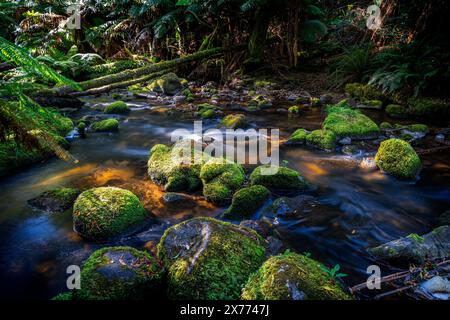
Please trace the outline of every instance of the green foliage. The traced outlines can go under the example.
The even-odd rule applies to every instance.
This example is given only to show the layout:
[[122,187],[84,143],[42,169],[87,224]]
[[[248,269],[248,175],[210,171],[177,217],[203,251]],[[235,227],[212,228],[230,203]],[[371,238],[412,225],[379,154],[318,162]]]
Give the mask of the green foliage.
[[317,42],[319,39],[328,34],[328,30],[325,24],[319,20],[309,20],[300,24],[299,29],[299,35],[300,39],[306,43],[312,44]]
[[336,279],[348,276],[347,274],[339,272],[340,268],[340,266],[341,265],[337,264],[332,268],[327,268],[327,267],[322,265],[321,268],[322,272],[323,271],[334,280],[336,280]]

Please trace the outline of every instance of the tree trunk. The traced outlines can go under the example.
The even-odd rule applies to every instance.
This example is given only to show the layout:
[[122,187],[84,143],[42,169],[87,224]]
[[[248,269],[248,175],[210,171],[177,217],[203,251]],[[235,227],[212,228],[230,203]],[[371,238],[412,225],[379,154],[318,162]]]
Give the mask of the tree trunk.
[[263,7],[259,7],[256,11],[255,17],[255,21],[248,45],[248,52],[247,59],[245,62],[246,68],[253,69],[259,66],[263,63],[263,56],[265,43],[268,29],[272,15],[269,8],[265,6]]

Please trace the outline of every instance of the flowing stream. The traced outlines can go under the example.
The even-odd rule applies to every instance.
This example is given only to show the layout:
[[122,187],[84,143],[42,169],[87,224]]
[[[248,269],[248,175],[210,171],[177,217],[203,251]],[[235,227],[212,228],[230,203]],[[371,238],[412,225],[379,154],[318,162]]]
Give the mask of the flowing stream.
[[[80,265],[93,250],[105,245],[130,245],[140,247],[150,241],[156,243],[166,228],[175,223],[196,216],[218,217],[225,208],[217,208],[193,194],[191,201],[166,204],[161,199],[163,192],[146,177],[146,163],[150,148],[157,143],[170,143],[170,132],[181,127],[192,131],[194,119],[191,114],[156,112],[147,106],[145,100],[135,99],[133,111],[127,116],[120,116],[120,129],[118,133],[90,133],[87,139],[74,139],[70,151],[80,162],[76,164],[51,159],[0,181],[0,268],[1,298],[27,298],[48,299],[66,289],[66,268],[72,264]],[[299,252],[308,252],[316,259],[329,266],[340,264],[342,271],[350,275],[343,280],[349,286],[366,280],[366,268],[374,262],[366,252],[367,248],[413,233],[426,233],[436,226],[438,215],[450,206],[450,161],[447,153],[437,153],[423,158],[424,166],[420,180],[413,183],[396,180],[377,171],[369,171],[358,166],[350,158],[338,153],[326,153],[299,146],[281,149],[280,157],[291,167],[298,170],[317,187],[312,193],[321,203],[306,216],[275,219],[277,234],[288,246]],[[59,214],[36,211],[27,206],[27,200],[55,187],[72,186],[84,188],[104,185],[115,185],[130,189],[142,198],[145,206],[152,214],[152,222],[134,235],[117,239],[110,243],[95,244],[84,241],[72,231],[71,211]],[[311,111],[298,118],[288,118],[286,114],[247,115],[254,128],[279,128],[286,137],[298,127],[315,129],[319,127],[324,117],[320,111]],[[94,110],[82,110],[74,114],[75,118],[88,114],[102,114]],[[204,121],[204,129],[218,127],[218,120]],[[382,267],[383,272],[393,271]]]

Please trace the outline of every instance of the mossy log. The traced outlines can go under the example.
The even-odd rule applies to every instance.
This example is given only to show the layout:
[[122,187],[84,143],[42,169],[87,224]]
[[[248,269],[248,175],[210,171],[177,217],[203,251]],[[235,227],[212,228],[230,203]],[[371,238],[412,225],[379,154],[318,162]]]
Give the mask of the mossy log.
[[[151,74],[176,67],[183,64],[212,57],[221,54],[223,50],[221,47],[202,51],[193,54],[167,61],[165,61],[152,65],[129,70],[122,71],[118,73],[113,74],[78,83],[84,92],[90,89],[98,88],[117,83],[128,81],[132,79],[138,79]],[[60,95],[67,94],[73,94],[75,91],[71,86],[62,86],[53,90]]]
[[79,96],[93,95],[102,93],[110,91],[114,89],[130,86],[136,84],[142,83],[162,76],[170,71],[170,69],[166,69],[159,72],[152,73],[148,75],[134,79],[126,80],[128,81],[117,82],[107,85],[90,89],[84,91],[74,92],[69,95],[76,97]]

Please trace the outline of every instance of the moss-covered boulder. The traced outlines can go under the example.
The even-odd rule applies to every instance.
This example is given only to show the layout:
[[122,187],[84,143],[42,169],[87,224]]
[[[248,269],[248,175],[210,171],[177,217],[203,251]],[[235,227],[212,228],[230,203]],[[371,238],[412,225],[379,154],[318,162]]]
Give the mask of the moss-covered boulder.
[[303,255],[288,252],[280,255],[274,256],[268,259],[257,272],[250,277],[240,297],[244,300],[350,300],[351,296],[347,293],[327,274],[323,270],[323,266],[318,262]]
[[352,109],[346,104],[339,103],[337,106],[331,106],[327,108],[327,116],[323,123],[323,128],[334,133],[339,138],[347,137],[358,138],[368,138],[377,136],[380,132],[378,126],[368,117],[363,114],[358,110]]
[[221,158],[210,158],[201,168],[200,175],[203,185],[203,194],[207,200],[217,205],[224,205],[230,203],[234,192],[241,187],[245,179],[244,171],[241,165],[231,162]]
[[379,168],[389,174],[400,179],[410,180],[416,178],[422,166],[420,158],[408,142],[398,139],[390,139],[384,141],[381,143],[375,158],[376,163]]
[[247,125],[247,123],[245,115],[241,114],[230,114],[223,118],[221,122],[221,125],[225,127],[230,129],[245,128]]
[[119,128],[119,124],[118,120],[114,119],[106,119],[101,121],[95,122],[91,125],[91,129],[96,132],[110,132],[117,131]]
[[404,106],[396,104],[389,104],[386,108],[386,112],[389,116],[393,118],[400,119],[407,118],[408,116],[408,111]]
[[384,260],[394,265],[403,266],[407,266],[412,263],[418,264],[422,264],[427,261],[431,261],[443,259],[444,260],[450,258],[450,226],[442,226],[435,229],[431,232],[422,236],[415,234],[411,234],[407,236],[384,244],[374,248],[369,249],[369,252],[379,259]]
[[288,108],[288,114],[291,115],[298,115],[300,112],[300,108],[297,106],[292,106]]
[[49,212],[63,212],[71,208],[80,193],[79,189],[71,188],[67,188],[58,188],[44,192],[35,198],[28,200],[29,205],[35,208]]
[[102,187],[95,188],[85,191],[79,195],[75,202],[73,210],[73,221],[75,231],[83,237],[92,240],[104,240],[121,234],[131,227],[135,226],[146,218],[147,214],[140,202],[137,196],[130,191],[114,187]]
[[268,170],[269,166],[267,165],[256,167],[250,176],[250,181],[251,185],[260,185],[264,186],[270,190],[285,192],[295,192],[305,190],[310,187],[308,183],[304,177],[297,171],[286,167],[278,167],[275,174],[264,174],[263,168],[264,169]]
[[336,147],[337,138],[335,134],[331,131],[325,130],[314,130],[306,136],[305,140],[307,145],[326,151],[334,151]]
[[299,128],[289,137],[288,142],[290,144],[305,144],[306,142],[306,138],[309,133],[305,129],[301,128]]
[[258,270],[265,257],[264,240],[253,230],[209,218],[195,218],[176,225],[166,230],[158,246],[158,256],[168,271],[168,293],[170,298],[177,299],[220,300],[239,299],[242,288],[250,275]]
[[105,110],[104,108],[104,113],[111,114],[126,114],[130,112],[130,109],[126,103],[122,101],[116,101],[106,106]]
[[266,187],[259,185],[254,185],[249,187],[238,190],[233,196],[231,205],[224,213],[226,217],[235,218],[239,218],[251,216],[253,214],[263,205],[270,196],[270,191]]
[[383,100],[384,96],[380,90],[373,86],[368,84],[354,83],[350,83],[345,86],[345,92],[351,96],[353,98],[355,98],[361,100]]
[[200,170],[203,162],[207,160],[207,156],[200,151],[195,150],[191,145],[189,141],[179,141],[172,147],[160,144],[153,146],[150,152],[150,156],[148,162],[148,174],[152,181],[160,185],[164,186],[164,190],[169,192],[188,191],[193,191],[201,187]]
[[213,105],[206,103],[204,103],[197,106],[197,112],[201,119],[207,119],[215,117],[217,107]]
[[81,276],[81,290],[75,293],[75,298],[85,300],[142,300],[151,296],[159,288],[163,274],[163,268],[160,262],[148,253],[131,247],[107,247],[96,251],[89,257],[82,267]]
[[266,97],[262,95],[258,95],[254,97],[249,101],[248,105],[254,107],[256,107],[260,109],[270,108],[272,105],[272,103],[269,98]]
[[175,94],[182,89],[182,84],[180,79],[176,74],[172,73],[169,73],[153,81],[148,87],[151,90],[156,92],[163,93],[169,95],[173,95]]
[[416,98],[412,97],[408,101],[409,112],[414,116],[422,118],[425,118],[442,122],[450,120],[450,103],[449,101],[437,98],[419,97]]

